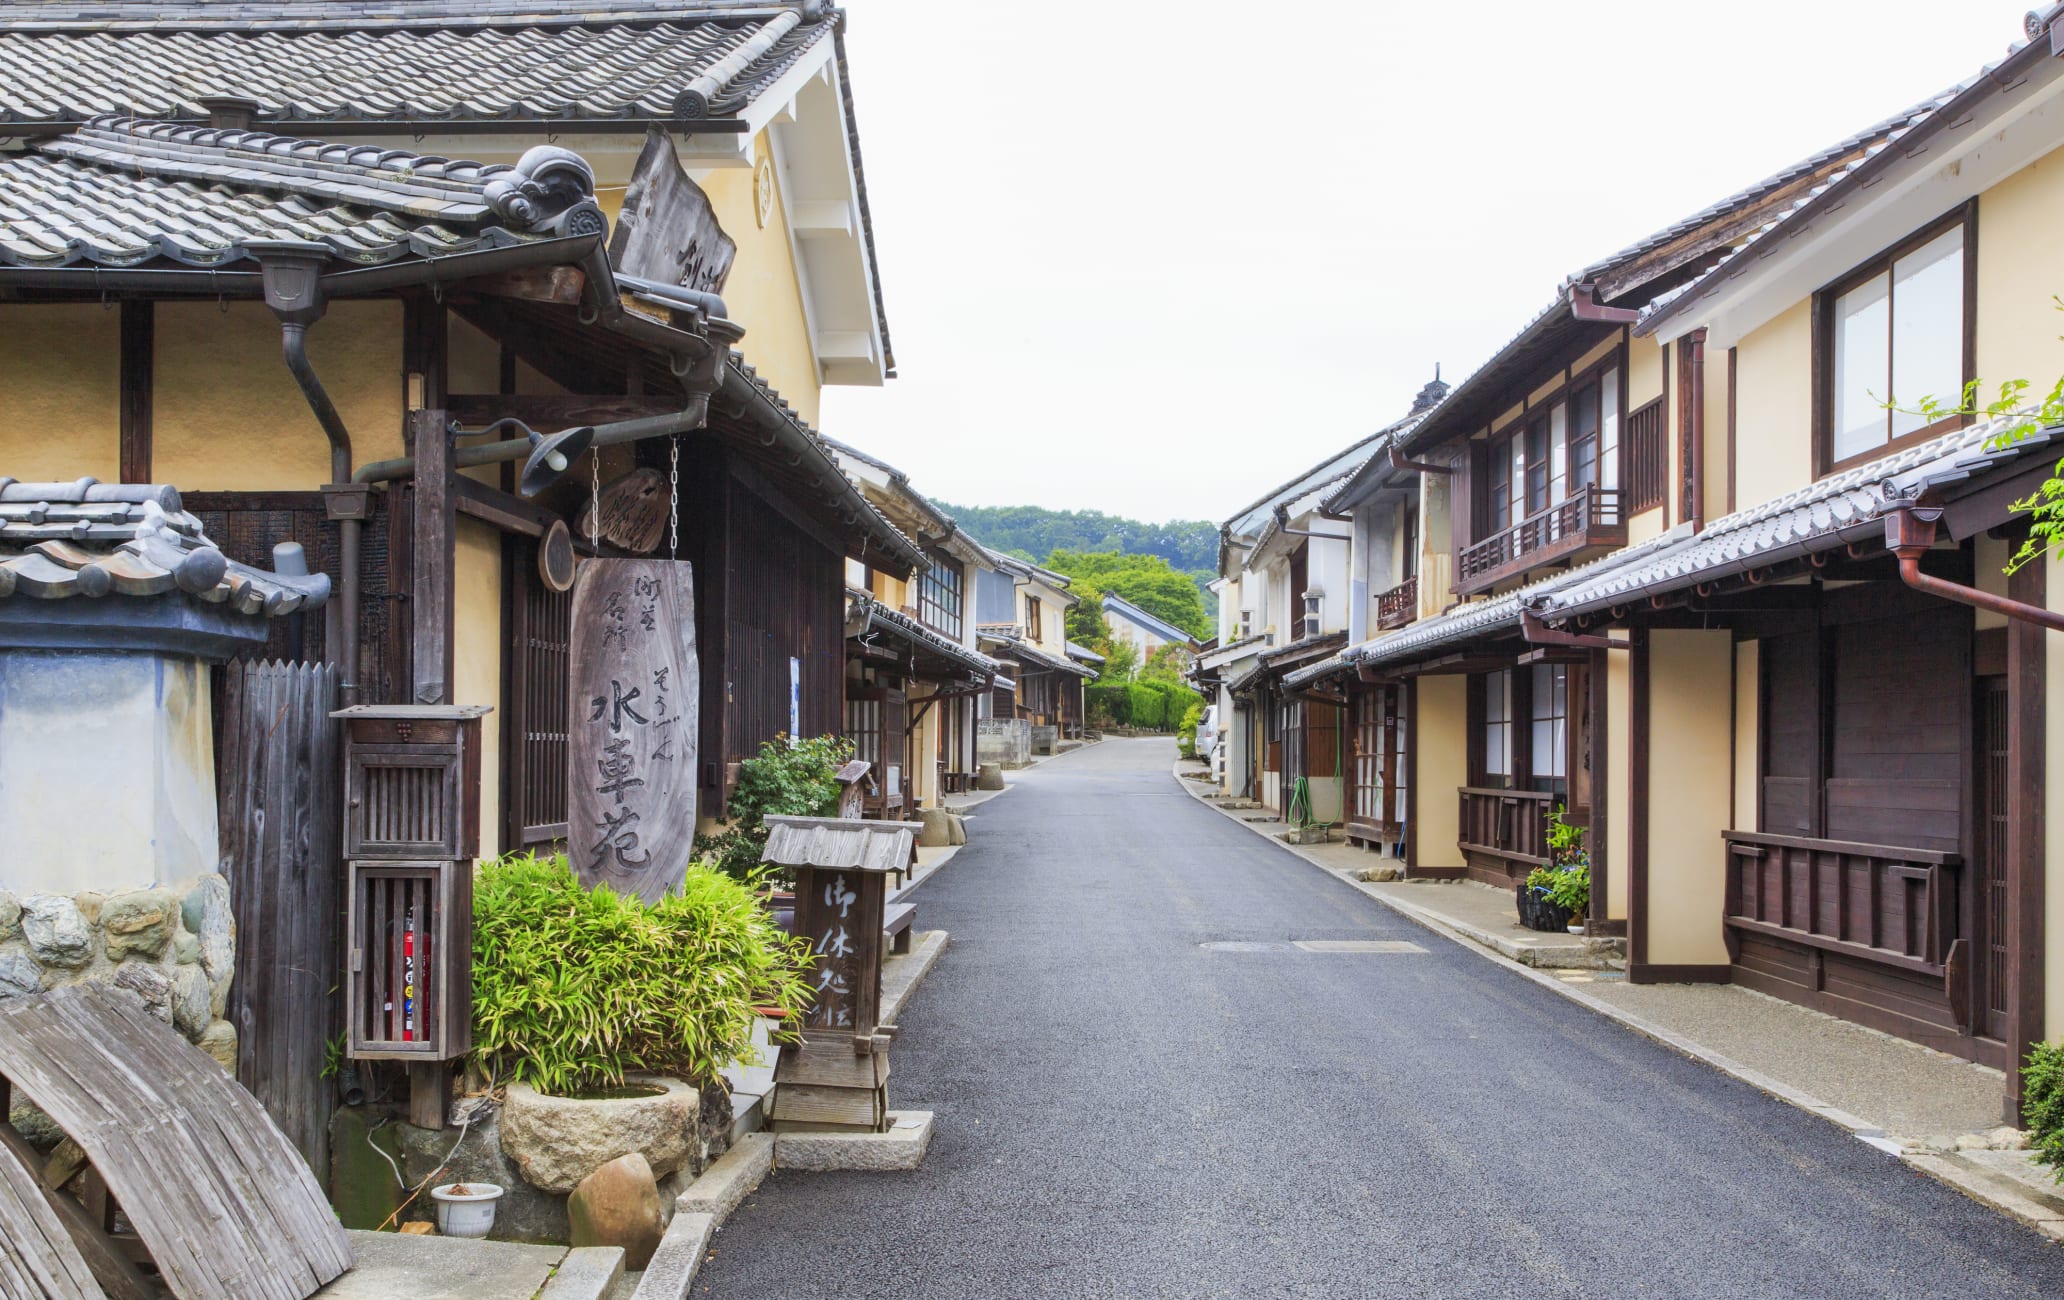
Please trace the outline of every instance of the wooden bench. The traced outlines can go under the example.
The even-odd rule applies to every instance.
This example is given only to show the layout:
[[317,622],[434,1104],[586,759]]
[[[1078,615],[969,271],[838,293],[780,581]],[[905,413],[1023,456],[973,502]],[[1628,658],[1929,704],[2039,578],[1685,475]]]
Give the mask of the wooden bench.
[[914,903],[891,900],[884,908],[883,935],[890,943],[890,951],[899,955],[911,952],[913,927],[916,910]]

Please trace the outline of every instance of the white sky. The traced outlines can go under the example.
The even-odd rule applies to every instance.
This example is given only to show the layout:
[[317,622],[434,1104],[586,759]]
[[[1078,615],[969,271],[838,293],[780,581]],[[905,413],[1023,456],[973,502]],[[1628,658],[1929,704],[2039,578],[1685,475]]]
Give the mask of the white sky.
[[1097,509],[1154,520],[1222,517],[1361,435],[1402,415],[1438,360],[1451,383],[1475,368],[1547,303],[1565,275],[2003,57],[2031,0],[1738,0],[1722,8],[1657,0],[1304,0],[1094,0],[1065,6],[962,0],[846,0],[856,107],[899,377],[882,389],[827,388],[821,427],[905,469],[920,492],[955,503]]

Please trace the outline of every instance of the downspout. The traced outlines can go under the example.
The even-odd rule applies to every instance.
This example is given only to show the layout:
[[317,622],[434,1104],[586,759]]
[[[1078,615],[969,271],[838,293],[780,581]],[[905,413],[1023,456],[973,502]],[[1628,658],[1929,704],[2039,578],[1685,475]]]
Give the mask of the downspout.
[[1943,507],[1908,502],[1900,504],[1885,516],[1886,546],[1897,556],[1901,580],[1915,591],[2056,631],[2064,631],[2064,613],[2049,610],[1924,573],[1920,567],[1921,559],[1933,545]]
[[354,499],[345,487],[351,480],[353,453],[350,433],[306,354],[306,331],[327,310],[319,276],[330,255],[326,245],[300,241],[251,241],[246,246],[259,257],[265,302],[281,322],[283,359],[330,444],[332,469],[325,493],[326,510],[339,521],[341,581],[338,585],[338,652],[340,705],[349,706],[358,703],[358,664],[361,530],[365,515],[363,494]]

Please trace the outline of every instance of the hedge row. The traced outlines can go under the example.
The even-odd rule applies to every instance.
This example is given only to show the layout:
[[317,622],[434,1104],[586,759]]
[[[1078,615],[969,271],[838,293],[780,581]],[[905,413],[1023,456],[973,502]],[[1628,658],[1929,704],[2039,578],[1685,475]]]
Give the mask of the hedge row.
[[1172,730],[1178,727],[1189,707],[1202,701],[1194,690],[1174,683],[1133,681],[1089,686],[1085,688],[1085,706],[1092,719],[1107,718],[1112,725],[1151,730]]

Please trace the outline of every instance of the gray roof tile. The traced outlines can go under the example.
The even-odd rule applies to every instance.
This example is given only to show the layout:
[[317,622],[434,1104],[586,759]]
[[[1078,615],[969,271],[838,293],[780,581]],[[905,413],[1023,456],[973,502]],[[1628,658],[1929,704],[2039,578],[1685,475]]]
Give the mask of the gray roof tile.
[[341,261],[370,265],[408,256],[438,256],[602,229],[604,220],[592,201],[592,173],[576,154],[548,146],[532,150],[515,166],[489,166],[250,131],[217,130],[139,119],[101,118],[72,133],[41,142],[25,153],[0,157],[0,264],[49,268],[82,262],[111,267],[135,266],[161,258],[187,266],[217,267],[246,258],[250,241],[302,240],[322,243]]

